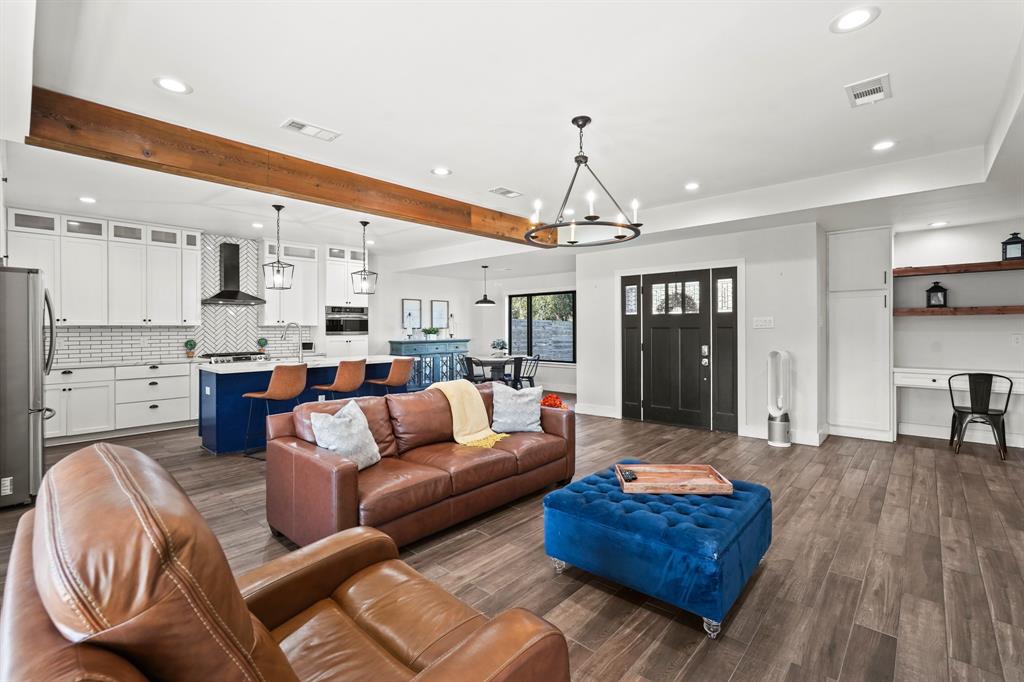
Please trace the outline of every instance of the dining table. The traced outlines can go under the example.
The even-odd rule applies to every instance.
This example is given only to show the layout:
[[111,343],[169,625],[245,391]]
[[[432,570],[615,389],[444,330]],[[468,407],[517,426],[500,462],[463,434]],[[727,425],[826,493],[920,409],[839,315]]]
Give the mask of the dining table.
[[489,369],[492,381],[504,381],[505,373],[505,367],[517,358],[524,359],[528,356],[520,355],[506,355],[504,356],[471,356],[471,360],[480,365]]

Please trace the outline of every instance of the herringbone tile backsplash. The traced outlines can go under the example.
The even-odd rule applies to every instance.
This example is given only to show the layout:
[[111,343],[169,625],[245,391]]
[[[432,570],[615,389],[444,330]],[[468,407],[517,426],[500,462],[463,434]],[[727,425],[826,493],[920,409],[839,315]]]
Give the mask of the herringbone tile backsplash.
[[[191,338],[197,341],[196,355],[209,352],[256,351],[258,337],[268,339],[268,350],[272,356],[298,355],[298,342],[293,331],[285,342],[280,339],[281,327],[263,327],[258,324],[259,307],[219,306],[202,306],[201,326],[191,328],[139,326],[58,327],[56,366],[102,363],[126,363],[185,359],[184,341]],[[243,291],[260,295],[261,287],[259,268],[259,243],[255,241],[204,233],[202,244],[202,295],[204,299],[220,290],[219,246],[223,241],[240,244],[240,283]],[[302,331],[303,340],[312,339],[312,328],[306,327]]]

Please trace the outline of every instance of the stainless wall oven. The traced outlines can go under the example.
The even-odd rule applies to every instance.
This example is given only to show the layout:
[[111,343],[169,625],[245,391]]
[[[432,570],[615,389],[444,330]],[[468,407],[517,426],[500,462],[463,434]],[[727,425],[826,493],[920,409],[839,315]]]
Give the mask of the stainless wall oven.
[[325,327],[327,336],[340,335],[368,335],[368,308],[364,307],[332,306],[327,306],[325,312]]

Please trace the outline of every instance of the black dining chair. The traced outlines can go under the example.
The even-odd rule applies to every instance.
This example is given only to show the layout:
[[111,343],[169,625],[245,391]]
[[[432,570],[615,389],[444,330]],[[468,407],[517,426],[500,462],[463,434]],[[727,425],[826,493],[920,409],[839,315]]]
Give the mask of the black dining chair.
[[[968,426],[972,423],[984,423],[989,425],[992,430],[1001,460],[1005,460],[1007,452],[1005,418],[1013,386],[1012,380],[1005,376],[986,373],[962,373],[949,376],[948,385],[953,412],[949,445],[955,445],[954,452],[959,453]],[[970,400],[970,406],[958,406],[955,399],[953,381],[961,377],[967,377]],[[993,383],[997,379],[1007,382],[1006,399],[1002,408],[991,408],[991,401]]]
[[517,390],[522,388],[522,374],[524,357],[512,357],[512,373],[505,373],[503,376],[503,382]]
[[476,362],[475,359],[468,355],[463,355],[462,359],[464,370],[464,378],[474,384],[483,383],[488,380],[484,373],[482,365]]
[[528,382],[531,387],[535,387],[535,378],[539,365],[540,356],[539,354],[525,359],[522,370],[521,376],[521,380]]

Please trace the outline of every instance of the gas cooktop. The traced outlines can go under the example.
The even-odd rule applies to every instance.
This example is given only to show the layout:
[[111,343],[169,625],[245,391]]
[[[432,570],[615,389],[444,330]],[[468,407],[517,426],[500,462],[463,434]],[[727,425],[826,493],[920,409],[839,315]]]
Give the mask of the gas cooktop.
[[241,352],[224,352],[222,353],[205,353],[200,355],[201,358],[210,360],[211,363],[216,364],[239,362],[264,361],[268,358],[263,353]]

